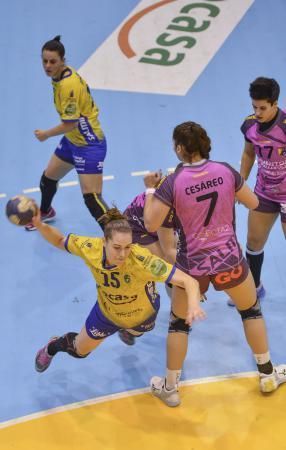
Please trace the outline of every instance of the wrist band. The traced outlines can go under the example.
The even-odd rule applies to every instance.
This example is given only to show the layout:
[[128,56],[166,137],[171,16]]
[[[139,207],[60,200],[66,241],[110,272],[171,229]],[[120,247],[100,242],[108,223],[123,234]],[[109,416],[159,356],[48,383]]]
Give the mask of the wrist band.
[[149,194],[154,194],[156,190],[155,188],[147,188],[145,191],[146,195]]

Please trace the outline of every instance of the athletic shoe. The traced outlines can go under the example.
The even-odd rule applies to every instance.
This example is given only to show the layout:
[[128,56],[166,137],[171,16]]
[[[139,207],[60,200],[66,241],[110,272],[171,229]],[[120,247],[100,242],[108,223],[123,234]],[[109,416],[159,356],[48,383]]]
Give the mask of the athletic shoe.
[[264,374],[259,374],[260,376],[260,388],[261,392],[265,393],[269,393],[275,391],[278,387],[281,384],[286,382],[286,365],[284,364],[285,365],[280,365],[275,367],[272,373],[273,374],[268,375]]
[[[257,298],[260,300],[261,300],[265,297],[266,293],[264,286],[263,286],[261,282],[257,289],[256,287]],[[231,298],[228,298],[227,302],[228,306],[234,307],[235,305]]]
[[[54,220],[56,214],[55,210],[51,207],[50,207],[47,213],[41,213],[41,221],[45,223]],[[34,226],[32,222],[29,222],[25,227],[26,230],[28,231],[32,231],[36,230],[36,227]]]
[[166,389],[166,382],[165,378],[162,378],[155,376],[151,378],[150,382],[151,392],[154,396],[159,398],[164,403],[168,406],[170,407],[174,407],[179,406],[181,402],[179,396],[178,385],[176,385],[173,389],[169,390]]
[[263,286],[261,282],[260,284],[256,290],[257,292],[257,296],[259,300],[263,299],[265,297],[266,293],[264,286]]
[[58,339],[58,337],[52,337],[46,346],[40,349],[37,353],[35,361],[35,367],[36,371],[40,372],[44,372],[49,366],[54,356],[49,355],[47,350],[50,343]]
[[131,333],[124,329],[118,331],[119,338],[127,345],[131,346],[135,344],[135,336],[131,334]]

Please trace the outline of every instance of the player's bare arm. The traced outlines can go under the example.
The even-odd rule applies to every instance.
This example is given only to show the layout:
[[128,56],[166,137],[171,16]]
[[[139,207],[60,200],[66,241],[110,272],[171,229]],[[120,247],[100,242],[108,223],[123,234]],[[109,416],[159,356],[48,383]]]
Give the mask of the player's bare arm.
[[156,232],[163,223],[170,209],[170,207],[154,197],[152,191],[158,183],[161,178],[161,172],[151,172],[144,177],[144,182],[146,189],[146,195],[144,209],[144,223],[147,231],[152,232]]
[[245,141],[245,146],[242,154],[240,172],[241,175],[246,181],[248,178],[252,168],[255,161],[255,153],[254,149],[253,144],[247,141]]
[[254,209],[258,207],[259,203],[258,197],[256,195],[249,187],[245,182],[242,187],[236,194],[236,200],[237,200],[249,209]]
[[39,207],[38,210],[37,215],[33,217],[32,222],[33,224],[45,240],[46,240],[51,244],[60,249],[65,250],[64,241],[65,243],[65,236],[56,228],[42,222],[41,221],[41,215]]
[[46,140],[51,137],[68,133],[69,132],[76,128],[78,124],[78,121],[74,121],[70,122],[63,122],[60,124],[50,129],[46,130],[42,130],[36,129],[34,132],[35,136],[38,140],[42,142]]
[[172,264],[174,264],[176,260],[177,248],[177,239],[176,234],[175,234],[173,229],[171,228],[160,227],[157,231],[161,247],[163,251],[164,257],[166,260]]
[[200,289],[198,281],[191,276],[186,274],[182,271],[177,268],[170,282],[175,285],[185,289],[187,296],[188,307],[187,309],[186,324],[191,325],[194,320],[202,320],[206,318],[206,314],[204,310],[200,307],[201,296]]

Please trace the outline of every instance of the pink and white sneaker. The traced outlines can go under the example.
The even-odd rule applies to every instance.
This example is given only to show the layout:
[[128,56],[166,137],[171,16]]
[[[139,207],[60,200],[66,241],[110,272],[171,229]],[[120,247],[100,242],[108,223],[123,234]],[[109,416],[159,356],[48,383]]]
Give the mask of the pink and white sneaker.
[[40,372],[44,372],[49,366],[54,356],[48,354],[48,347],[51,342],[55,341],[59,338],[58,337],[54,337],[49,340],[49,342],[45,346],[38,351],[35,360],[35,367],[36,371]]

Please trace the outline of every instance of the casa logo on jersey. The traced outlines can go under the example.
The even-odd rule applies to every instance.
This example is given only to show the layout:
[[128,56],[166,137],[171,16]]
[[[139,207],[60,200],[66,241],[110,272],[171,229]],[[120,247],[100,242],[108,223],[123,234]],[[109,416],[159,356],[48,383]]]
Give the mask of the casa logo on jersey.
[[185,95],[244,15],[254,0],[147,0],[142,0],[130,14],[96,51],[88,59],[79,70],[80,75],[87,81],[91,88],[152,93],[178,95]]

